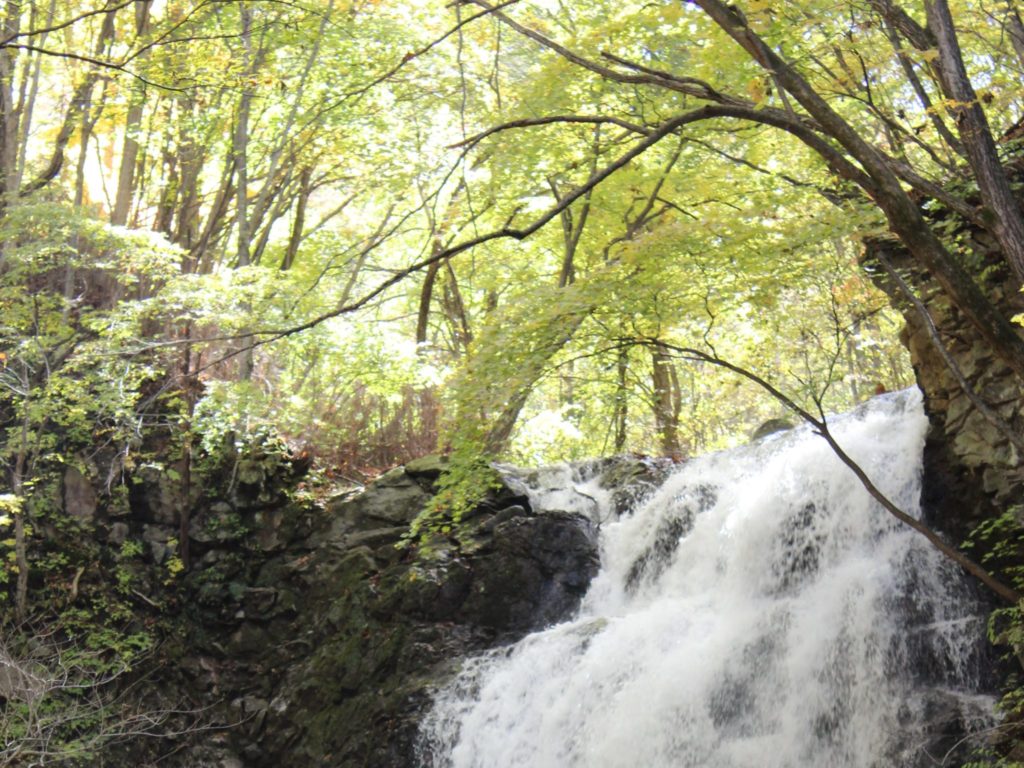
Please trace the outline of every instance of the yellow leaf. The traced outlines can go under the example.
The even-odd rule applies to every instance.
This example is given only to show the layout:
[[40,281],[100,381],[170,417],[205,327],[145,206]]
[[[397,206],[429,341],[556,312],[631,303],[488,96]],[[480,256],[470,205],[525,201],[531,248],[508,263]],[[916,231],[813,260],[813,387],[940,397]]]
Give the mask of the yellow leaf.
[[762,104],[766,99],[768,91],[766,81],[762,78],[755,78],[747,83],[747,94],[754,103],[758,105]]
[[671,0],[668,4],[661,7],[660,12],[660,16],[665,23],[674,24],[682,17],[682,4],[677,0]]

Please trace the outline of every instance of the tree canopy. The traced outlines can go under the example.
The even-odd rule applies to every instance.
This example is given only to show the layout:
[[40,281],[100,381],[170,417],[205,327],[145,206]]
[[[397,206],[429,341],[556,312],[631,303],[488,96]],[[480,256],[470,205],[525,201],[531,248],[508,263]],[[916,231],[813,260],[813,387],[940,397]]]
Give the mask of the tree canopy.
[[[532,462],[630,450],[682,457],[736,441],[781,408],[756,388],[700,360],[681,361],[672,349],[696,347],[756,371],[802,404],[833,410],[912,381],[889,302],[859,265],[864,239],[892,237],[902,245],[1008,365],[1024,375],[1024,349],[1007,311],[988,292],[992,270],[1018,283],[1024,275],[1024,221],[1015,197],[1024,31],[1015,3],[966,0],[819,2],[634,2],[311,0],[32,0],[4,5],[0,58],[0,130],[3,419],[13,493],[43,465],[87,464],[85,444],[102,432],[114,451],[104,471],[112,480],[145,457],[142,447],[154,432],[190,452],[274,432],[354,477],[439,449]],[[958,236],[964,223],[990,234],[1005,261],[984,266]],[[59,424],[61,446],[47,444]]]
[[[629,452],[680,459],[747,440],[759,425],[794,412],[806,418],[855,472],[861,471],[829,436],[826,414],[915,381],[889,290],[915,312],[975,411],[1007,443],[1000,448],[1019,469],[1024,441],[1002,415],[1021,389],[976,393],[945,347],[965,342],[933,323],[932,309],[963,320],[984,364],[1024,377],[1023,304],[1024,30],[1017,0],[576,0],[8,0],[0,3],[0,431],[0,620],[30,621],[29,591],[60,616],[42,644],[24,643],[43,680],[70,680],[75,717],[55,730],[31,708],[4,721],[7,765],[32,738],[87,762],[107,737],[106,688],[151,647],[155,633],[137,621],[132,565],[146,556],[167,585],[192,568],[190,519],[204,484],[315,459],[318,489],[361,484],[397,464],[437,451],[450,457],[432,500],[409,532],[427,558],[432,535],[447,536],[493,481],[496,459],[529,464]],[[985,522],[976,538],[991,548],[1004,583],[873,490],[881,504],[1013,604],[1004,638],[1021,638],[1019,507]],[[156,475],[168,499],[158,556],[130,537],[101,557],[83,506],[101,507],[106,522],[127,518],[140,485]],[[102,562],[110,590],[79,588],[84,569]],[[105,714],[76,707],[85,690]]]

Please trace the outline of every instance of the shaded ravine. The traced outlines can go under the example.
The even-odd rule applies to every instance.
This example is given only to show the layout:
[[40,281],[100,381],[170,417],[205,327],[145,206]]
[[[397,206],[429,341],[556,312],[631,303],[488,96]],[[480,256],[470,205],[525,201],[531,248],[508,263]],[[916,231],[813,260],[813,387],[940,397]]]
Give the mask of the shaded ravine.
[[[820,439],[803,429],[690,462],[630,513],[601,527],[602,566],[576,618],[469,660],[454,681],[437,692],[434,705],[421,729],[418,762],[434,768],[633,768],[754,768],[959,765],[992,722],[984,631],[984,609],[956,569],[918,535],[899,524],[879,507]],[[927,425],[917,390],[876,399],[833,423],[837,439],[888,496],[907,510],[919,515],[921,456]],[[598,520],[614,520],[606,498],[585,493]],[[565,505],[534,489],[533,506]]]

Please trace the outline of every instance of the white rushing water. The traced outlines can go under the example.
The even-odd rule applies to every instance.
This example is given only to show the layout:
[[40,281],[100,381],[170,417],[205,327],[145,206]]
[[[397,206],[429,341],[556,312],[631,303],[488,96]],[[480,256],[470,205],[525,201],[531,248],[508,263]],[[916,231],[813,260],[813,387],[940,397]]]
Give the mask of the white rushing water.
[[[981,727],[991,702],[974,695],[981,608],[970,599],[959,574],[922,538],[886,515],[819,438],[801,428],[747,447],[690,461],[632,513],[602,527],[602,568],[576,618],[470,661],[451,685],[439,692],[422,731],[421,761],[436,768],[870,768],[945,764],[924,726],[954,709],[960,718]],[[889,498],[916,515],[920,488],[920,461],[926,425],[917,391],[880,397],[832,424],[839,441]],[[608,497],[593,483],[582,495],[592,501],[591,515],[608,520]]]

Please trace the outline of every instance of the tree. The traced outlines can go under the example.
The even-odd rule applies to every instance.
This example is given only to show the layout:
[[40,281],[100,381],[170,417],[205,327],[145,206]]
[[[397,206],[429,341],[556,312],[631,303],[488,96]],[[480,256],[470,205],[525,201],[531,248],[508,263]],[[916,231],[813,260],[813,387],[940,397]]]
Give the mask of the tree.
[[[787,391],[834,371],[800,349],[800,341],[826,333],[834,310],[861,330],[847,340],[847,387],[830,389],[831,407],[843,407],[884,380],[889,387],[906,379],[879,296],[855,270],[856,239],[892,228],[1011,365],[1024,359],[1004,308],[994,308],[982,281],[932,212],[937,205],[1012,241],[1014,224],[989,161],[994,147],[957,135],[982,123],[953,97],[967,94],[955,63],[992,62],[990,82],[979,98],[1018,111],[1012,13],[987,19],[984,8],[966,0],[954,5],[976,34],[941,44],[942,6],[920,24],[891,3],[747,5],[589,1],[553,10],[542,4],[463,2],[446,11],[392,2],[345,6],[326,0],[301,5],[255,0],[227,4],[173,0],[166,3],[23,5],[4,49],[14,58],[28,119],[47,140],[62,134],[64,116],[31,115],[33,103],[77,103],[64,149],[79,149],[74,179],[58,170],[32,194],[74,200],[84,214],[157,230],[182,247],[178,278],[147,286],[136,298],[162,306],[124,355],[155,347],[179,351],[177,364],[202,420],[217,408],[247,407],[238,428],[264,419],[347,457],[374,455],[383,464],[406,456],[387,442],[424,449],[442,407],[452,428],[444,439],[494,453],[520,450],[534,418],[557,418],[567,436],[558,450],[640,449],[683,454],[718,446],[774,412],[747,388],[724,385],[709,369],[680,370],[649,346],[618,344],[628,336],[687,346],[699,341],[752,368],[777,370]],[[46,166],[50,142],[21,142],[28,167]],[[970,195],[976,167],[985,170],[992,217]],[[83,276],[68,265],[66,300]],[[388,346],[401,351],[395,365],[386,363]],[[407,357],[402,344],[416,340],[419,352]],[[93,83],[81,102],[74,96],[85,81]],[[417,24],[393,24],[413,13]]]
[[[695,3],[712,23],[740,46],[777,89],[781,107],[735,95],[695,77],[637,63],[604,50],[604,63],[577,53],[480,1],[473,4],[493,11],[493,15],[515,31],[562,57],[581,71],[595,73],[605,82],[647,86],[654,90],[677,92],[705,104],[661,122],[666,136],[701,121],[727,119],[765,125],[789,133],[814,151],[836,175],[859,188],[885,217],[890,229],[913,255],[923,264],[1002,358],[1024,376],[1024,347],[1006,318],[996,310],[971,275],[952,254],[926,220],[917,202],[904,187],[905,182],[918,194],[930,198],[983,224],[1002,245],[1007,262],[1020,278],[1023,274],[1015,264],[1020,214],[995,151],[995,142],[964,72],[963,60],[945,1],[929,4],[929,27],[918,27],[902,10],[889,3],[873,5],[885,22],[915,48],[936,54],[930,57],[945,99],[957,120],[961,145],[967,148],[972,176],[988,208],[980,215],[968,201],[951,194],[911,166],[909,154],[897,160],[876,148],[875,125],[859,130],[827,101],[813,84],[759,35],[739,8],[710,0]],[[864,89],[870,91],[875,74],[867,69],[862,57]],[[800,46],[800,40],[789,34],[784,41],[791,47]],[[774,18],[774,13],[757,4],[758,15]],[[936,34],[941,42],[937,51],[927,45]],[[768,31],[777,33],[779,25],[765,21]],[[722,45],[712,37],[710,45]]]

